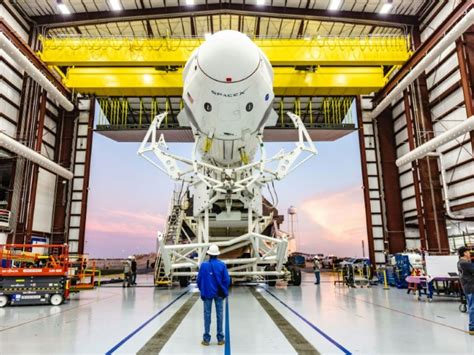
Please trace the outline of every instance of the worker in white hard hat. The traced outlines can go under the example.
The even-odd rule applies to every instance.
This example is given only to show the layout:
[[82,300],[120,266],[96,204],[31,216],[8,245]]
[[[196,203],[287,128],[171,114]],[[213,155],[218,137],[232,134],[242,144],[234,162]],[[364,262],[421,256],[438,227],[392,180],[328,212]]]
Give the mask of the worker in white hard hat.
[[216,306],[217,332],[217,337],[218,345],[225,345],[225,340],[223,330],[223,301],[228,295],[228,289],[230,285],[230,278],[225,264],[217,258],[220,254],[219,247],[215,244],[211,244],[207,252],[209,256],[209,260],[202,263],[199,270],[197,281],[204,307],[204,331],[202,345],[209,346],[211,338],[210,330],[212,303],[215,302]]
[[132,273],[132,264],[133,256],[129,256],[123,263],[124,267],[124,272],[123,270],[124,275],[123,280],[123,287],[130,287],[132,283],[131,281]]
[[318,285],[320,284],[320,271],[322,266],[317,256],[315,256],[313,260],[313,268],[315,276],[315,284]]

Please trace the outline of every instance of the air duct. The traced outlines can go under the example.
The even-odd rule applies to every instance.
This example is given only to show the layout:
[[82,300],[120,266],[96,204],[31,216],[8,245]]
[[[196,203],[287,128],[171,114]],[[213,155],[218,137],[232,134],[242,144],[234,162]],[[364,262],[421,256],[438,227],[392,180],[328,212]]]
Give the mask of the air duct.
[[439,147],[455,139],[464,134],[474,130],[474,116],[471,116],[461,123],[437,136],[425,143],[419,146],[413,150],[396,160],[396,165],[399,167],[406,164],[410,163],[415,160],[420,159],[426,156],[431,152],[435,151]]
[[4,33],[0,33],[0,49],[2,49],[18,64],[24,69],[26,73],[36,81],[41,87],[45,89],[54,101],[55,101],[67,111],[71,111],[74,109],[74,105],[62,94],[56,86],[52,84],[40,70],[24,55],[21,52],[5,35]]
[[419,62],[396,86],[368,115],[369,118],[373,120],[377,117],[395,100],[401,95],[406,88],[418,78],[421,73],[425,71],[428,66],[435,61],[436,58],[468,29],[474,24],[474,9],[472,9],[449,31],[443,37]]
[[71,180],[73,177],[73,173],[54,162],[45,157],[39,153],[29,148],[2,132],[0,132],[0,147],[27,159],[52,173],[62,177],[67,180]]

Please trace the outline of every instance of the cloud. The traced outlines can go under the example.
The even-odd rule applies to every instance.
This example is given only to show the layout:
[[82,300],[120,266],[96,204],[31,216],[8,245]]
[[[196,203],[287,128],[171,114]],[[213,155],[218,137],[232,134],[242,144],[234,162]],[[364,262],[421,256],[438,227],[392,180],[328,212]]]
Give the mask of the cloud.
[[147,212],[133,212],[121,210],[101,210],[101,212],[90,215],[87,221],[86,231],[89,233],[102,233],[111,234],[111,238],[115,234],[133,236],[148,236],[154,238],[156,235],[156,231],[164,227],[167,218],[160,214],[151,214]]
[[301,212],[300,222],[303,222],[299,232],[299,249],[310,251],[319,251],[337,253],[354,253],[354,250],[360,250],[361,240],[366,240],[365,208],[363,198],[363,193],[360,187],[356,186],[340,191],[328,192],[314,195],[301,203],[300,208]]

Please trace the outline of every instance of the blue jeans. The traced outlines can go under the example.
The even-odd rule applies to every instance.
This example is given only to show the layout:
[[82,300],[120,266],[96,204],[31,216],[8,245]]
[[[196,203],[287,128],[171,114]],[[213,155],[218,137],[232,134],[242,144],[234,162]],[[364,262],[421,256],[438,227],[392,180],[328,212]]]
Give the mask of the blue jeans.
[[472,294],[466,294],[468,310],[469,318],[469,331],[474,331],[474,293],[470,293]]
[[217,341],[224,341],[223,324],[223,298],[216,297],[213,299],[203,299],[204,307],[204,325],[205,331],[203,335],[203,341],[210,342],[211,337],[210,332],[211,316],[212,304],[214,300],[216,307],[217,329]]
[[314,272],[315,274],[316,280],[316,284],[319,284],[320,282],[320,271],[316,271]]

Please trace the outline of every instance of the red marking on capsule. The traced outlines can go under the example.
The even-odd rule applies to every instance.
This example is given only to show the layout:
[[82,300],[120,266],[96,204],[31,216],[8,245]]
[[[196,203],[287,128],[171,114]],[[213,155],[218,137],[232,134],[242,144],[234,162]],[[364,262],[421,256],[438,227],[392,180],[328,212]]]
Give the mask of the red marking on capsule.
[[226,82],[232,82],[232,78],[231,77],[227,77],[226,80]]

